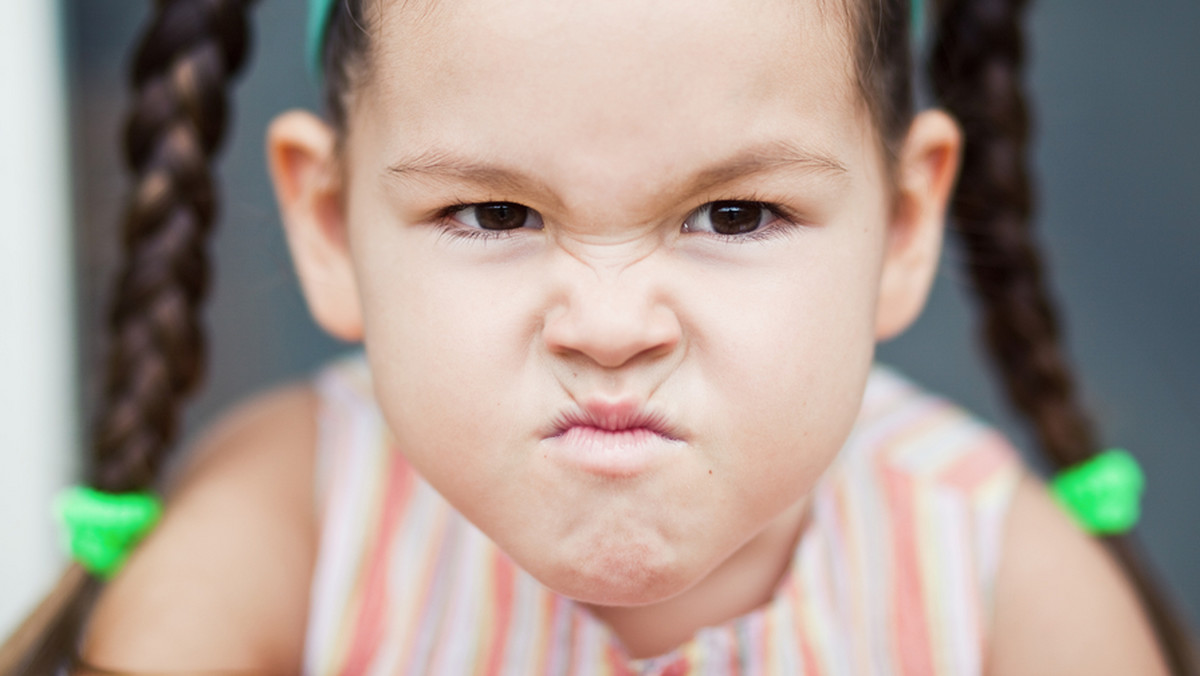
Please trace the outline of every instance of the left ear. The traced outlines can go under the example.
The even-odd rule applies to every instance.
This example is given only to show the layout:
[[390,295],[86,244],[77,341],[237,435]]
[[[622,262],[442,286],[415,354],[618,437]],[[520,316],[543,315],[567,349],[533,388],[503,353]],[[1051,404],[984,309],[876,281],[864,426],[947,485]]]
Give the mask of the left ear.
[[888,231],[875,326],[876,341],[886,340],[902,332],[915,320],[926,302],[939,261],[947,206],[957,175],[962,135],[955,121],[942,110],[928,110],[916,116],[905,139],[897,162],[893,203]]

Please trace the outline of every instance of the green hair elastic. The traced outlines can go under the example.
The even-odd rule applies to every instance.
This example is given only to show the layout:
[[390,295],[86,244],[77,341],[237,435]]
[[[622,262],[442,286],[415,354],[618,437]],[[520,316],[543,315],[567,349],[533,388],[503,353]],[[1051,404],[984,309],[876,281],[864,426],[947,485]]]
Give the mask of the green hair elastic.
[[1101,535],[1112,535],[1126,532],[1136,524],[1140,515],[1140,499],[1144,485],[1144,474],[1133,456],[1123,449],[1110,449],[1078,466],[1061,472],[1052,482],[1052,491],[1056,499],[1074,518],[1079,525],[1090,533]]
[[162,506],[160,499],[149,493],[112,494],[85,487],[73,487],[63,492],[56,501],[55,510],[64,529],[66,546],[73,558],[91,573],[104,579],[109,579],[115,575],[139,541],[152,529],[161,516]]

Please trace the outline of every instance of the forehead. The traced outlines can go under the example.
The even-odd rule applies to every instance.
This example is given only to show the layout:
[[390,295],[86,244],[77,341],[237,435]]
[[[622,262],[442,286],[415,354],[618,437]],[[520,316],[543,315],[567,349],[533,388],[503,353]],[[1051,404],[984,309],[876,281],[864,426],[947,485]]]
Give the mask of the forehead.
[[601,174],[637,165],[652,174],[726,154],[744,145],[793,140],[837,156],[853,152],[867,119],[854,84],[849,25],[839,3],[809,0],[412,0],[379,4],[375,10],[370,77],[356,104],[373,129],[369,143],[385,152],[448,151],[502,156],[511,161],[565,170],[571,161]]

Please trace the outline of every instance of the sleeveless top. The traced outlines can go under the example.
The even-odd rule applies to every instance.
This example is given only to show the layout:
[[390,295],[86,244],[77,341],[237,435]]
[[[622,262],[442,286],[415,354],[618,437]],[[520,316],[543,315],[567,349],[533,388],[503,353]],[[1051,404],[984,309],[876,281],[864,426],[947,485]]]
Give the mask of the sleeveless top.
[[319,552],[312,586],[304,665],[309,676],[412,675],[774,674],[782,676],[840,674],[978,674],[982,671],[1004,520],[1020,470],[1018,457],[1001,437],[949,403],[925,393],[884,367],[873,368],[857,422],[848,440],[811,495],[811,517],[773,599],[763,607],[715,627],[701,629],[688,642],[668,654],[649,659],[629,659],[613,633],[580,605],[547,589],[521,569],[417,475],[394,446],[374,399],[365,360],[355,356],[328,367],[315,381],[321,402],[316,505],[321,526]]

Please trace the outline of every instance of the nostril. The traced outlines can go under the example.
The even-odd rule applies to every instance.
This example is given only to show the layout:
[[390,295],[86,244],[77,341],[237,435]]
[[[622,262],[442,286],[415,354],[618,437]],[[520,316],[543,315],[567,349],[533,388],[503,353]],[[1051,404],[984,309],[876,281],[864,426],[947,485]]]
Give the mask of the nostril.
[[549,351],[559,354],[579,354],[605,368],[616,368],[639,356],[657,356],[671,352],[680,341],[681,329],[674,312],[663,306],[649,303],[647,299],[613,299],[608,302],[576,302],[548,315],[543,327],[543,339]]

